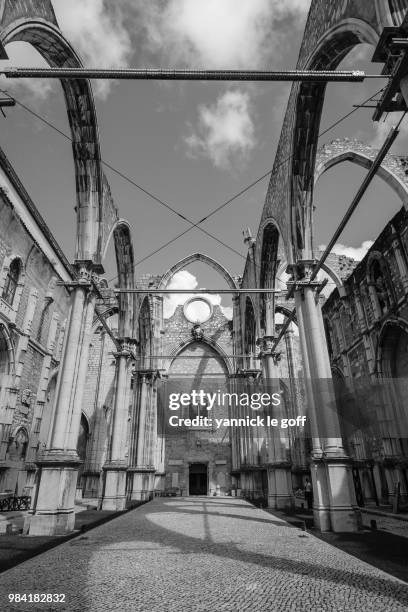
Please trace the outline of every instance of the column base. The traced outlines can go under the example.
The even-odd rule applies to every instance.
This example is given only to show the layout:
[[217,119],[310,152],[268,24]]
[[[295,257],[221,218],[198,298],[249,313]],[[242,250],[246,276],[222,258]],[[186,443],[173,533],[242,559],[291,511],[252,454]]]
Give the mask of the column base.
[[34,536],[63,536],[72,533],[75,527],[75,511],[65,513],[59,512],[45,514],[38,513],[28,514],[25,518],[23,529],[23,535]]
[[274,509],[280,510],[294,507],[294,498],[292,488],[291,475],[290,466],[271,466],[267,468],[268,482],[268,507]]
[[39,461],[41,471],[34,508],[26,517],[23,529],[23,535],[37,536],[66,535],[74,530],[75,520],[74,503],[78,471],[78,467],[81,462],[75,454],[50,451],[42,456]]
[[154,492],[154,477],[155,471],[154,469],[150,470],[145,469],[145,470],[139,472],[134,470],[133,476],[133,480],[131,496],[131,501],[146,501],[152,499]]
[[327,532],[332,531],[332,525],[330,513],[330,509],[327,507],[316,507],[314,504],[313,509],[313,515],[314,525],[319,531],[323,532]]
[[345,459],[336,461],[326,461],[327,481],[329,486],[330,514],[331,525],[334,532],[354,532],[358,531],[361,523],[361,516],[358,510],[355,496],[354,485],[352,480],[351,465]]
[[100,510],[117,511],[123,511],[126,507],[126,466],[122,465],[109,464],[104,466],[105,474],[105,484],[103,497],[100,503]]
[[351,533],[359,531],[361,523],[361,517],[356,504],[349,462],[339,458],[338,460],[323,459],[312,463],[311,468],[314,497],[313,510],[315,525],[320,531],[347,532]]

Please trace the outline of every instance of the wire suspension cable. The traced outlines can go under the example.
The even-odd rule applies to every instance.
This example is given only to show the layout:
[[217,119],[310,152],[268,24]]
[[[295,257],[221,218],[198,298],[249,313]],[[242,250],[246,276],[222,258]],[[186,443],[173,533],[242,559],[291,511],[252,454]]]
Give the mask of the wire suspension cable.
[[[392,129],[371,168],[355,199],[343,219],[341,224],[326,249],[323,255],[319,261],[313,273],[312,278],[314,279],[329,254],[335,243],[368,187],[371,181],[393,143],[398,135],[398,128],[406,114],[404,113],[399,122],[398,126]],[[156,250],[134,264],[133,269],[160,251],[180,238],[192,229],[198,226],[264,179],[290,160],[293,156],[293,154],[272,169],[264,174],[231,198],[212,211],[206,216]],[[381,89],[375,93],[364,101],[359,105],[355,106],[350,112],[340,118],[319,134],[319,138],[324,135],[349,117],[380,93],[384,89]],[[61,135],[66,139],[72,142],[72,138],[46,119],[13,97],[17,104]],[[280,333],[273,346],[273,351],[277,347],[296,315],[296,308],[288,315]],[[107,163],[101,160],[105,165],[151,197],[166,206],[166,204],[135,183],[128,177]],[[11,99],[12,98],[6,90],[0,90]],[[176,211],[173,212],[187,221],[185,217]],[[114,280],[119,277],[116,276],[109,280]],[[241,256],[245,258],[242,254],[238,253]]]
[[[199,226],[204,220],[195,223],[179,212],[171,206],[144,188],[119,170],[101,158],[101,163],[123,179],[152,199],[169,210],[184,221],[190,224],[192,226],[187,231],[196,227],[203,233],[234,253],[245,259],[245,257],[242,253],[231,247],[211,233]],[[72,142],[72,138],[40,115],[21,102],[13,98],[13,102],[18,105],[50,127],[69,141]],[[4,93],[10,97],[6,90],[0,90]],[[117,278],[117,276],[112,279],[109,282]],[[134,269],[135,265],[131,268]]]
[[[133,264],[132,269],[139,265],[182,237],[196,227],[230,250],[237,254],[242,258],[246,260],[246,256],[231,247],[208,232],[199,227],[204,222],[248,191],[286,163],[293,157],[293,153],[272,169],[268,171],[220,205],[211,211],[204,217],[195,223],[191,222],[187,218],[147,190],[142,187],[123,173],[102,159],[101,162],[112,171],[147,195],[173,212],[178,216],[191,224],[191,226],[168,241],[164,244]],[[17,105],[58,133],[72,143],[72,138],[44,117],[20,101],[13,97],[5,90],[0,90],[3,93],[14,100]],[[329,126],[319,134],[319,139],[323,136],[359,110],[358,107],[353,109]],[[370,101],[383,91],[383,87],[361,103],[361,106]],[[118,276],[109,279],[109,282],[116,280]]]
[[[193,229],[219,212],[253,187],[278,170],[282,166],[287,163],[293,158],[294,154],[292,154],[283,160],[273,168],[265,173],[246,187],[223,203],[211,211],[202,219],[174,237],[161,246],[133,264],[133,269],[165,248],[173,243]],[[325,135],[359,110],[359,107],[356,107],[337,120],[326,128],[319,134],[319,139]],[[374,98],[383,91],[383,87],[361,103],[363,105]],[[111,282],[117,279],[118,275],[108,280]],[[243,257],[246,261],[246,255],[239,254]]]

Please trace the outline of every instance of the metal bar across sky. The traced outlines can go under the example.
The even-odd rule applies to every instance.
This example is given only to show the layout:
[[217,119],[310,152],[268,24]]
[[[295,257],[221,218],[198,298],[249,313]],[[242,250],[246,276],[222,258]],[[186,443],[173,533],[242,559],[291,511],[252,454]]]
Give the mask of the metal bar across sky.
[[387,78],[387,75],[367,75],[364,71],[354,70],[350,71],[310,70],[267,71],[247,70],[182,70],[160,69],[133,69],[64,68],[55,67],[45,68],[15,67],[5,67],[0,70],[0,74],[4,74],[8,78],[18,78],[73,79],[82,78],[97,79],[142,80],[169,80],[192,81],[286,81],[349,82],[361,82],[368,78]]
[[[270,289],[191,289],[148,289],[150,288],[142,289],[121,289],[110,289],[107,291],[112,291],[116,294],[159,294],[157,295],[166,294],[195,294],[199,295],[212,294],[268,294],[279,294],[286,295],[286,291]],[[103,288],[101,292],[103,295]]]

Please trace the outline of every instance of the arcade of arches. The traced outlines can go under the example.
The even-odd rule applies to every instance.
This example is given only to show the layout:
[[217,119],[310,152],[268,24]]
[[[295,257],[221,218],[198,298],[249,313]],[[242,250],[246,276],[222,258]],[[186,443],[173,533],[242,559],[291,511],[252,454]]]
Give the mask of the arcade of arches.
[[[314,493],[313,519],[321,530],[352,531],[358,528],[358,506],[393,503],[398,484],[400,502],[408,503],[408,413],[405,402],[408,371],[408,183],[404,158],[389,155],[378,173],[402,199],[403,208],[392,218],[361,262],[331,254],[323,271],[333,290],[328,294],[321,277],[312,282],[313,262],[319,255],[312,243],[312,198],[314,181],[328,168],[347,159],[369,168],[376,151],[356,141],[335,141],[315,154],[324,90],[320,85],[294,84],[256,239],[246,238],[248,253],[242,277],[234,277],[210,256],[195,252],[158,276],[147,274],[135,281],[131,227],[119,215],[101,168],[95,108],[90,83],[78,79],[64,90],[73,138],[79,221],[74,265],[70,265],[2,150],[0,159],[0,490],[31,495],[32,507],[25,524],[26,535],[63,534],[73,529],[75,498],[97,498],[101,509],[121,510],[136,500],[147,500],[156,495],[243,495],[277,509],[299,505],[306,477],[311,476]],[[217,387],[253,389],[267,381],[281,395],[283,416],[308,415],[307,437],[294,434],[272,438],[268,430],[232,429],[221,434],[199,425],[173,432],[164,427],[163,390],[181,382],[186,390]],[[400,25],[407,1],[365,3],[358,0],[333,0],[323,11],[320,0],[313,0],[299,59],[299,67],[335,67],[352,47],[361,42],[375,43],[384,26]],[[78,57],[59,31],[50,0],[4,1],[0,18],[0,35],[3,43],[23,38],[37,45],[49,63],[80,65]],[[166,288],[174,274],[193,262],[208,264],[233,293],[231,318],[205,296],[178,304],[172,314],[164,316],[163,296],[151,290]],[[144,290],[143,294],[115,294],[103,277],[103,259],[109,240],[114,240],[120,287]],[[289,294],[234,294],[234,290],[251,288],[280,289],[288,280]],[[293,307],[297,313],[277,349],[273,343]],[[183,415],[193,418],[201,415],[196,406],[188,405]],[[379,394],[361,396],[368,382]],[[246,417],[241,406],[236,416]]]

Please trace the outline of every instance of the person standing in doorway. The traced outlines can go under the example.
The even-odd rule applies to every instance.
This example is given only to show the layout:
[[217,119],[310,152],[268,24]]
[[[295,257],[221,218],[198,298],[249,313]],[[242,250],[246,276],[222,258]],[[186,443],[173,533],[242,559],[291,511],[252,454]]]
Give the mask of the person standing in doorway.
[[311,483],[309,478],[306,478],[305,483],[304,492],[308,510],[312,510],[313,506],[313,492],[312,483]]

